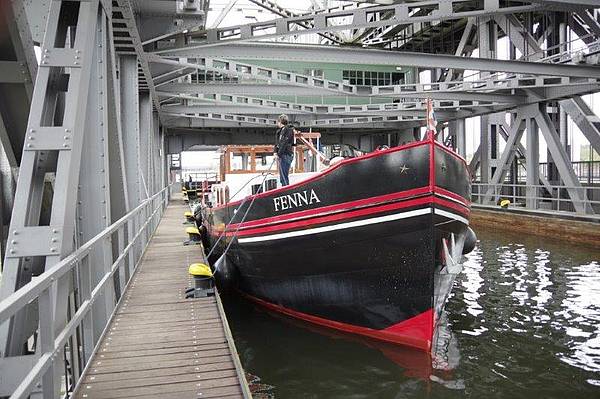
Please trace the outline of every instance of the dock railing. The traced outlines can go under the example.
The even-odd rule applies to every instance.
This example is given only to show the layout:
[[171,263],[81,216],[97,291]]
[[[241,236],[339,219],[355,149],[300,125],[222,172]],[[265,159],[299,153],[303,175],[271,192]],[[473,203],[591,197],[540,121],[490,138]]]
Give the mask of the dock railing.
[[[591,215],[600,213],[600,187],[592,186],[586,186],[574,187],[559,185],[548,186],[542,185],[510,184],[504,183],[500,184],[472,183],[472,200],[473,204],[492,205],[498,205],[500,200],[505,199],[510,201],[512,207],[519,207],[523,209],[574,213]],[[571,194],[576,194],[574,199]]]
[[[54,398],[67,396],[81,376],[100,338],[94,334],[94,330],[106,328],[121,296],[139,264],[145,249],[159,223],[168,203],[170,186],[167,186],[91,239],[58,263],[0,302],[0,323],[10,323],[10,318],[37,300],[39,324],[35,346],[35,354],[0,358],[0,397],[21,398],[33,397]],[[105,257],[104,274],[97,282],[93,283],[92,268],[91,252],[108,249],[109,256]],[[69,306],[71,311],[66,324],[57,325],[54,314],[62,306]],[[91,314],[93,306],[103,296],[106,314],[99,317]],[[60,294],[61,290],[69,290],[69,303],[58,303],[57,298],[66,298]],[[104,321],[102,326],[93,326],[100,320]]]

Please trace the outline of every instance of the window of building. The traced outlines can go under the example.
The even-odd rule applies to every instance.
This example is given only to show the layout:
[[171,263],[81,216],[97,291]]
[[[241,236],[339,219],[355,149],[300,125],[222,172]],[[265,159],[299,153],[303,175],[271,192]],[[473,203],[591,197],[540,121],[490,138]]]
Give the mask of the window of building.
[[304,69],[302,74],[308,76],[319,78],[323,78],[324,76],[324,71],[321,69]]
[[342,77],[343,81],[351,85],[368,86],[384,86],[395,85],[404,83],[404,73],[400,72],[380,72],[368,71],[346,70],[342,70]]

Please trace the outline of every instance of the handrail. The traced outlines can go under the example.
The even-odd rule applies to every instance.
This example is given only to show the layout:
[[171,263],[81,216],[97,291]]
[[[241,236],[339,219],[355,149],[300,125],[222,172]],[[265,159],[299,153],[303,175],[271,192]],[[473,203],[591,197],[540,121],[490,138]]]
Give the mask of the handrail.
[[[515,203],[519,203],[527,202],[531,200],[537,201],[556,203],[556,211],[578,213],[573,210],[565,209],[564,204],[570,204],[580,203],[587,206],[586,213],[600,213],[600,187],[588,186],[583,186],[577,187],[562,185],[554,185],[550,187],[543,185],[513,184],[503,183],[493,184],[489,183],[472,183],[472,188],[477,190],[472,190],[472,199],[473,203],[484,204],[495,203],[498,197],[510,199],[512,198]],[[587,194],[580,198],[572,198],[569,196],[561,199],[561,193],[568,190]],[[546,192],[551,196],[544,196],[537,193],[540,192]],[[512,190],[512,193],[502,193],[503,189]],[[527,190],[524,195],[516,190]],[[561,210],[561,204],[563,204],[563,208]],[[537,209],[539,206],[533,206]]]
[[170,188],[166,187],[151,197],[145,200],[133,210],[111,225],[106,228],[84,244],[82,246],[46,271],[37,278],[19,289],[5,299],[0,302],[0,324],[12,316],[22,307],[38,296],[41,292],[49,287],[53,282],[72,269],[79,260],[82,260],[78,257],[88,255],[93,246],[105,237],[113,233],[130,219],[134,215],[138,213],[149,202],[161,195],[164,191]]
[[[140,203],[137,207],[106,228],[79,248],[33,280],[0,302],[0,323],[4,323],[33,300],[38,298],[40,313],[40,328],[39,341],[41,345],[41,356],[13,393],[10,398],[26,398],[41,378],[52,371],[56,357],[92,308],[92,304],[100,297],[113,277],[120,267],[125,267],[124,260],[134,246],[139,245],[137,241],[157,215],[162,216],[168,199],[169,185],[149,198]],[[89,297],[84,299],[72,317],[54,338],[54,333],[49,326],[43,326],[42,315],[42,309],[51,309],[51,287],[62,277],[88,256],[94,247],[131,222],[143,211],[147,209],[148,205],[152,207],[151,212],[133,237],[129,237],[128,244],[111,264],[110,268],[91,290]],[[50,337],[43,336],[47,330]],[[159,223],[154,223],[153,230],[157,227]],[[146,236],[148,242],[152,232]],[[154,204],[159,197],[159,202]]]

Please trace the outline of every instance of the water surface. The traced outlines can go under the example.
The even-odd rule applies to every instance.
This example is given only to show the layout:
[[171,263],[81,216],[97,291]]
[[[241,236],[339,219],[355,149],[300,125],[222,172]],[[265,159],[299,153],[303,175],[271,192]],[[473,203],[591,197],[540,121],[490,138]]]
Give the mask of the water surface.
[[433,359],[420,352],[343,335],[270,313],[240,298],[230,295],[224,298],[230,324],[243,366],[253,379],[258,398],[463,398],[600,398],[600,243],[599,250],[519,235],[478,230],[479,245],[465,260],[463,272],[458,277],[446,307],[447,327],[442,333]]

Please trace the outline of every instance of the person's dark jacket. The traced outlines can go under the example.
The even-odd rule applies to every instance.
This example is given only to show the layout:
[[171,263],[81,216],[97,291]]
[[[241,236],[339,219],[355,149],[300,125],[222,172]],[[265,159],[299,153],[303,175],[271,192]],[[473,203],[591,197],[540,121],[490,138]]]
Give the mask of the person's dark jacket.
[[276,154],[280,157],[283,155],[293,155],[293,151],[294,133],[292,125],[287,125],[277,130],[276,135],[276,141],[275,150]]

